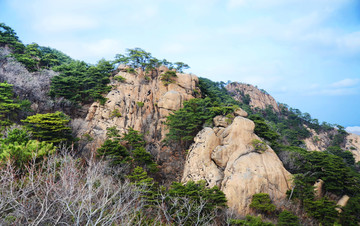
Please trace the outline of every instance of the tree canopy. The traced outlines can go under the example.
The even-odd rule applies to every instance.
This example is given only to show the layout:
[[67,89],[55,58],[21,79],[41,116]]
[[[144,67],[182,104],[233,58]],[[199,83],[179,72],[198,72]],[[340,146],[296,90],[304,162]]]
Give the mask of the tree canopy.
[[103,59],[99,61],[97,65],[93,66],[89,65],[82,61],[75,61],[68,64],[65,64],[52,68],[56,71],[60,72],[60,75],[53,77],[52,80],[50,90],[50,95],[53,97],[63,97],[75,103],[88,103],[97,100],[102,101],[106,99],[101,94],[111,91],[111,87],[107,85],[110,81],[109,77],[110,77],[113,70],[113,66],[110,62]]
[[37,139],[40,141],[45,141],[49,143],[59,144],[61,142],[67,142],[71,141],[71,129],[68,125],[70,118],[63,113],[58,111],[54,113],[41,114],[37,114],[32,116],[28,116],[25,120],[21,120],[26,128],[32,133],[33,138]]
[[184,68],[185,69],[191,68],[186,64],[182,62],[178,62],[172,63],[166,60],[167,59],[160,60],[152,56],[152,54],[140,48],[135,48],[133,49],[127,49],[125,55],[121,54],[117,54],[113,62],[116,63],[127,65],[133,68],[140,68],[144,71],[154,69],[162,65],[166,66],[170,69],[175,69],[180,72],[183,72]]

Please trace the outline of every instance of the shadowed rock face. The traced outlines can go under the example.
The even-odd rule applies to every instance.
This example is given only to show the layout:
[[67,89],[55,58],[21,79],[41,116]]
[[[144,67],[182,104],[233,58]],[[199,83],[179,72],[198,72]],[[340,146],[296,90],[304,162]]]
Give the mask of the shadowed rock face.
[[105,104],[93,103],[86,118],[88,125],[82,132],[91,135],[95,140],[87,146],[93,151],[102,144],[106,138],[106,129],[114,126],[122,133],[126,131],[130,127],[143,133],[148,144],[147,149],[155,156],[157,161],[161,166],[161,171],[167,180],[180,179],[185,157],[184,151],[180,147],[172,146],[171,148],[167,147],[161,142],[165,137],[167,130],[165,123],[166,118],[170,113],[183,107],[183,102],[194,98],[193,93],[197,90],[198,78],[193,75],[178,73],[173,83],[165,86],[161,80],[161,75],[156,71],[146,76],[141,70],[137,70],[137,72],[133,74],[122,71],[118,74],[126,79],[124,83],[116,82],[112,83],[113,88],[106,96],[107,100]]
[[257,151],[252,144],[253,140],[261,140],[258,136],[254,134],[254,122],[238,115],[230,125],[223,128],[220,117],[214,119],[215,121],[220,120],[220,122],[214,122],[219,127],[209,128],[205,128],[195,137],[195,143],[191,146],[186,159],[182,182],[205,180],[210,187],[217,185],[225,194],[227,198],[229,207],[236,209],[241,214],[246,214],[250,212],[249,206],[253,195],[257,193],[269,193],[270,197],[275,203],[282,200],[286,197],[286,192],[290,187],[290,182],[291,174],[284,168],[282,163],[272,149],[267,145],[263,151]]
[[275,112],[279,113],[280,111],[279,107],[276,101],[273,97],[268,94],[249,84],[246,84],[234,82],[227,85],[226,88],[230,93],[232,93],[234,99],[238,101],[243,102],[243,98],[245,95],[249,95],[250,99],[249,105],[254,109],[256,108],[265,109],[269,104],[273,108]]

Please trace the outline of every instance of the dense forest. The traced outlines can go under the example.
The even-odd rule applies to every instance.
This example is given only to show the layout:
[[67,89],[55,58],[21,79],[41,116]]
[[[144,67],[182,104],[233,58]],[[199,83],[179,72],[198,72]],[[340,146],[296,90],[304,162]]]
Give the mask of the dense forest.
[[[158,179],[159,163],[147,148],[147,142],[141,132],[130,128],[125,132],[121,132],[115,127],[108,127],[105,142],[90,155],[82,150],[83,141],[92,141],[92,136],[77,137],[71,123],[74,118],[60,111],[35,113],[31,108],[32,102],[25,97],[15,96],[12,83],[0,82],[0,225],[44,225],[48,224],[65,225],[345,225],[357,225],[360,220],[360,163],[356,163],[352,153],[343,148],[347,134],[342,126],[322,123],[297,109],[291,108],[285,104],[280,104],[281,112],[275,112],[271,107],[254,109],[249,104],[248,96],[243,95],[243,101],[236,101],[226,89],[224,82],[216,82],[200,77],[198,87],[201,91],[197,98],[185,101],[182,108],[171,113],[164,122],[168,129],[163,145],[176,145],[184,150],[189,148],[198,132],[205,127],[213,127],[213,117],[221,115],[232,121],[235,110],[241,108],[249,114],[248,118],[255,123],[255,133],[274,150],[285,167],[293,176],[293,186],[288,192],[287,205],[275,206],[267,193],[254,194],[250,205],[254,215],[241,216],[228,207],[225,195],[218,187],[208,187],[205,181],[182,183],[174,181],[168,186]],[[11,27],[0,23],[0,50],[10,52],[2,60],[19,62],[31,73],[47,70],[51,70],[57,73],[51,80],[48,96],[52,100],[67,99],[75,111],[83,105],[98,102],[103,106],[107,100],[105,96],[113,88],[112,82],[124,82],[125,78],[117,75],[119,65],[125,65],[128,73],[135,73],[139,67],[144,72],[146,81],[152,79],[152,71],[157,72],[162,65],[171,70],[161,75],[163,85],[170,85],[178,74],[190,67],[182,62],[171,63],[165,59],[159,60],[141,48],[128,49],[124,54],[117,54],[111,62],[101,58],[96,65],[73,59],[60,51],[33,43],[24,45]],[[311,135],[308,128],[321,132],[328,132],[332,142],[324,152],[307,151],[303,140]],[[316,198],[314,184],[320,179],[324,182],[324,197]],[[333,197],[350,196],[346,206],[339,211]],[[113,117],[119,116],[120,112],[112,111]]]

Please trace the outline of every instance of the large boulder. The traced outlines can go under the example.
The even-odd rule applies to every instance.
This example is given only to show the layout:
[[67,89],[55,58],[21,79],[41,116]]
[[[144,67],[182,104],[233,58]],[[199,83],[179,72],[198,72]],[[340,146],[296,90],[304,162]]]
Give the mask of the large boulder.
[[219,127],[209,128],[205,128],[196,136],[194,144],[190,148],[185,164],[182,182],[205,180],[210,187],[217,185],[225,194],[227,198],[229,207],[235,209],[241,214],[249,214],[251,210],[249,206],[253,195],[257,193],[268,193],[273,201],[276,203],[286,198],[286,192],[290,187],[291,174],[284,168],[282,163],[272,149],[264,143],[262,149],[255,148],[254,141],[262,142],[260,138],[254,134],[254,124],[251,120],[238,116],[233,120],[232,124],[224,128]]

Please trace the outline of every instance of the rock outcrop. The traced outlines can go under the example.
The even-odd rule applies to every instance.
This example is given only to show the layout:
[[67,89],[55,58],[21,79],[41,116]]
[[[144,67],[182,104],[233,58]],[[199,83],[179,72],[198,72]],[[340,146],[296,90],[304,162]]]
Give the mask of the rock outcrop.
[[210,187],[217,185],[225,194],[227,198],[229,207],[233,208],[241,214],[246,214],[252,211],[249,206],[253,195],[257,193],[268,193],[273,201],[276,203],[286,197],[286,192],[290,187],[290,182],[291,174],[284,168],[282,163],[272,149],[264,143],[261,149],[255,147],[254,141],[261,141],[260,137],[254,134],[254,123],[250,120],[240,116],[235,117],[232,123],[229,126],[220,115],[214,119],[216,127],[212,128],[204,128],[195,138],[195,142],[190,148],[186,159],[182,182],[205,180]]
[[339,207],[335,208],[340,214],[342,211],[342,209],[341,208],[346,206],[350,198],[348,195],[344,195],[344,197],[343,195],[339,201],[338,201],[336,205]]
[[329,146],[331,142],[330,135],[335,135],[336,131],[335,130],[327,132],[322,132],[318,133],[313,129],[307,128],[310,133],[310,135],[308,138],[304,139],[304,142],[307,150],[314,151],[325,151],[328,146]]
[[[140,70],[136,70],[136,73],[128,73],[121,69],[117,76],[121,76],[125,78],[125,82],[112,82],[113,89],[106,95],[107,100],[104,106],[97,102],[93,103],[90,108],[86,120],[89,126],[82,132],[88,134],[95,139],[87,146],[93,150],[100,146],[106,138],[107,128],[115,126],[121,133],[125,132],[130,127],[143,133],[148,144],[147,148],[157,159],[167,180],[172,180],[176,179],[176,175],[181,176],[182,168],[184,162],[185,154],[173,147],[171,148],[165,147],[161,142],[164,138],[167,132],[166,124],[164,125],[167,116],[172,112],[181,108],[184,101],[189,100],[195,97],[193,94],[200,91],[194,92],[197,88],[198,78],[193,75],[177,73],[177,76],[174,81],[166,86],[161,80],[161,77],[156,70],[150,74],[146,75]],[[166,72],[166,67],[161,69]]]
[[230,93],[232,93],[234,99],[243,103],[246,98],[247,94],[250,99],[248,100],[250,105],[253,109],[257,108],[264,109],[268,107],[269,106],[271,106],[275,112],[279,113],[280,109],[275,99],[264,91],[257,88],[249,84],[246,84],[234,82],[227,85],[226,88]]
[[360,160],[360,135],[350,133],[346,138],[345,147],[345,149],[353,153],[354,159],[355,157],[355,162],[359,162]]
[[[309,131],[311,135],[309,138],[304,139],[304,142],[307,150],[314,151],[324,151],[330,146],[332,141],[331,137],[335,136],[337,133],[336,129],[330,130],[331,131],[317,133],[315,130],[308,128]],[[341,147],[342,148],[349,151],[353,154],[356,163],[360,161],[360,136],[356,134],[349,133],[346,137],[344,142]]]

